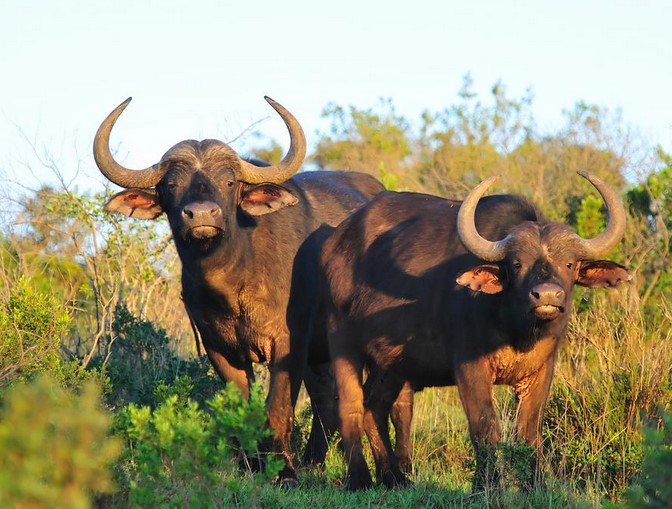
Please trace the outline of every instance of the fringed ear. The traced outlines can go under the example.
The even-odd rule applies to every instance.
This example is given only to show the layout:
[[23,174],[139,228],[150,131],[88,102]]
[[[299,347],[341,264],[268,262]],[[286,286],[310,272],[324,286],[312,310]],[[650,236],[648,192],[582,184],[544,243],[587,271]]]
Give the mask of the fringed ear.
[[266,183],[247,187],[242,190],[241,205],[241,209],[253,216],[258,216],[274,212],[286,207],[295,205],[300,201],[289,190],[276,184]]
[[617,263],[605,260],[598,260],[596,261],[582,261],[578,273],[577,284],[587,287],[592,288],[613,287],[622,282],[631,281],[632,275],[627,268]]
[[479,265],[460,274],[456,280],[457,284],[466,287],[475,292],[479,292],[489,294],[495,294],[501,292],[504,287],[503,283],[500,277],[500,268],[496,265]]
[[130,217],[142,219],[154,219],[160,215],[163,211],[159,201],[157,192],[153,189],[128,189],[114,195],[106,204],[104,208],[105,212],[116,212],[124,214]]

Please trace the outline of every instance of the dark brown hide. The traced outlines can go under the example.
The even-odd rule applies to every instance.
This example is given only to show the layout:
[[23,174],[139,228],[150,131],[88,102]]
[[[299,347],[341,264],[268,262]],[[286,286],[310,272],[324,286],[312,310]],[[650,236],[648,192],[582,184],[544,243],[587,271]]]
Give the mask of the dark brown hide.
[[[231,147],[217,140],[186,140],[173,146],[152,169],[148,178],[160,178],[154,187],[125,190],[112,197],[104,209],[143,219],[153,219],[166,212],[182,267],[182,282],[184,303],[200,334],[206,352],[217,372],[224,380],[234,382],[247,397],[254,377],[252,363],[266,363],[270,372],[270,388],[267,400],[268,420],[273,432],[272,450],[284,456],[287,465],[281,474],[281,481],[292,483],[296,476],[290,446],[294,406],[304,375],[314,412],[313,428],[306,455],[307,461],[321,462],[326,452],[328,433],[337,427],[332,382],[330,377],[323,317],[319,308],[318,257],[322,243],[331,230],[353,211],[383,189],[382,185],[370,175],[353,172],[311,172],[301,173],[280,183],[259,182],[252,184],[242,179],[252,173],[256,181],[263,180],[264,168],[241,159]],[[285,109],[284,121],[291,126],[293,153],[285,157],[281,170],[286,173],[288,164],[296,167],[297,150],[305,145],[302,131]],[[117,167],[107,159],[105,143],[97,139],[96,150],[102,153],[96,160],[107,161],[111,174],[125,182],[138,180],[132,170]],[[110,125],[101,131],[109,138]]]
[[[476,487],[484,487],[489,472],[487,450],[501,439],[492,399],[493,384],[512,385],[518,401],[517,437],[535,447],[539,442],[540,416],[549,391],[558,343],[565,331],[571,307],[572,288],[576,282],[592,287],[611,285],[631,279],[626,268],[611,262],[585,260],[580,240],[565,224],[543,222],[535,208],[523,199],[509,195],[481,198],[475,213],[476,230],[485,238],[492,241],[508,237],[504,260],[486,262],[469,253],[458,237],[457,218],[461,203],[423,194],[386,192],[379,195],[343,223],[325,243],[321,257],[322,274],[330,296],[328,305],[329,341],[338,388],[341,428],[348,469],[346,484],[352,490],[368,487],[372,481],[362,453],[361,436],[366,433],[373,450],[378,481],[390,487],[407,482],[392,453],[387,421],[392,403],[406,383],[416,390],[431,386],[457,385],[469,423],[470,435],[477,454]],[[363,369],[371,365],[372,373],[363,386]]]

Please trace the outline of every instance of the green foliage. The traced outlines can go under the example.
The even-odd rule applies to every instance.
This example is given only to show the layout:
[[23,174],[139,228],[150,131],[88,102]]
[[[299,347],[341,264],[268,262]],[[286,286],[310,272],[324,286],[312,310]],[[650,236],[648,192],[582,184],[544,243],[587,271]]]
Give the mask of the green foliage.
[[92,360],[90,367],[98,367],[104,371],[110,382],[110,391],[107,395],[108,402],[115,406],[123,406],[129,403],[154,406],[170,395],[176,395],[182,400],[190,397],[203,401],[213,395],[221,386],[221,380],[215,375],[206,358],[196,359],[184,359],[177,355],[171,345],[171,340],[164,330],[151,322],[135,316],[124,306],[120,305],[115,311],[109,352],[105,356],[99,355]]
[[261,148],[259,147],[254,148],[250,153],[251,156],[271,164],[275,164],[279,163],[282,158],[284,153],[281,145],[274,140],[270,140],[269,146]]
[[92,380],[84,384],[79,395],[65,390],[52,379],[41,375],[29,384],[16,384],[5,393],[0,410],[0,507],[42,507],[76,509],[91,507],[92,494],[110,492],[113,488],[110,466],[121,450],[119,439],[107,437],[111,418],[100,406],[100,390]]
[[207,403],[209,411],[200,408],[197,402],[190,399],[180,403],[177,395],[170,396],[153,410],[131,404],[118,414],[116,427],[128,443],[125,471],[132,504],[139,507],[210,507],[230,497],[231,486],[237,484],[233,459],[253,457],[258,461],[265,460],[265,479],[273,479],[285,463],[271,457],[262,458],[258,449],[259,443],[271,434],[267,427],[262,390],[258,385],[253,386],[249,401],[245,400],[236,387],[229,383],[225,390],[218,393]]
[[[240,457],[252,454],[258,456],[260,441],[272,435],[267,425],[267,416],[265,407],[264,388],[259,384],[252,384],[249,400],[245,400],[238,389],[234,384],[229,383],[224,390],[219,392],[207,403],[212,413],[212,419],[211,423],[213,435],[221,438],[231,447],[235,449]],[[271,477],[278,473],[283,464],[275,462],[270,458],[266,458],[266,470],[271,473]]]
[[[248,405],[232,387],[214,396],[221,384],[205,359],[186,360],[177,353],[194,353],[193,340],[179,297],[179,265],[164,221],[145,222],[102,212],[109,193],[91,195],[45,187],[20,199],[21,210],[0,232],[0,330],[0,390],[8,390],[44,371],[51,374],[56,394],[65,387],[81,390],[95,382],[117,413],[117,427],[129,446],[116,468],[122,489],[118,506],[231,507],[350,507],[373,506],[444,507],[597,507],[606,500],[622,501],[625,487],[637,480],[627,496],[633,505],[655,507],[656,497],[668,500],[670,424],[660,411],[672,407],[672,313],[668,307],[672,286],[669,234],[672,224],[672,157],[658,148],[645,177],[631,185],[625,198],[631,215],[625,240],[611,258],[637,270],[628,295],[576,291],[576,312],[558,359],[552,393],[543,419],[544,486],[526,493],[511,486],[526,483],[531,473],[527,449],[515,443],[513,396],[499,398],[505,442],[495,451],[505,485],[503,491],[469,494],[475,464],[464,413],[455,388],[429,389],[416,395],[413,440],[415,486],[401,490],[374,489],[357,495],[342,492],[345,463],[335,443],[329,451],[324,471],[300,471],[300,489],[288,492],[272,488],[262,476],[241,476],[234,462],[247,467],[268,435],[262,395],[256,388]],[[548,218],[567,222],[588,238],[602,230],[605,220],[601,201],[574,171],[585,168],[622,192],[634,174],[627,133],[605,109],[580,101],[565,112],[563,124],[541,131],[532,114],[532,93],[512,97],[500,82],[484,98],[475,93],[472,79],[467,75],[455,103],[437,112],[425,111],[417,125],[397,114],[390,99],[368,109],[329,104],[323,111],[331,126],[320,138],[313,158],[319,167],[367,171],[378,177],[388,189],[424,191],[459,199],[481,179],[495,173],[503,175],[494,191],[516,192],[530,198]],[[57,431],[72,421],[48,409],[50,440],[63,436],[63,448],[74,447],[70,435]],[[305,427],[294,434],[295,451],[300,452],[306,439],[310,411],[296,409]],[[274,163],[284,152],[276,142],[251,154]],[[264,458],[268,477],[280,467],[275,457]],[[56,406],[30,395],[33,408]],[[642,432],[642,422],[658,422],[658,429]],[[0,507],[13,506],[7,501],[3,484],[0,488]],[[86,493],[107,490],[91,484]],[[33,435],[24,437],[25,447],[32,446]],[[43,414],[25,427],[42,423]]]
[[[582,489],[589,487],[602,496],[618,499],[639,471],[643,455],[641,427],[643,420],[657,418],[660,406],[672,404],[672,388],[669,367],[672,362],[672,316],[662,316],[654,323],[648,323],[623,288],[620,294],[594,293],[595,305],[573,317],[570,323],[569,337],[562,352],[551,394],[544,417],[545,453],[556,475],[569,479]],[[649,327],[659,332],[651,335]]]
[[394,173],[399,177],[404,164],[404,160],[411,152],[410,141],[407,134],[409,128],[405,119],[397,114],[391,100],[381,100],[377,108],[361,109],[351,106],[347,109],[332,103],[328,105],[322,113],[322,117],[331,119],[330,132],[318,142],[313,159],[321,169],[343,169],[367,172],[379,177],[390,172]]
[[595,195],[589,194],[582,199],[579,209],[576,214],[576,230],[579,235],[584,238],[593,238],[603,231],[606,225],[604,214],[602,213],[603,201]]
[[399,180],[398,176],[388,170],[381,161],[379,168],[378,178],[383,185],[387,190],[394,191],[398,190],[399,186]]
[[40,372],[56,372],[60,367],[60,352],[59,348],[62,337],[67,331],[71,319],[69,313],[61,307],[53,296],[33,290],[29,280],[22,278],[11,291],[8,301],[0,303],[0,386],[8,384],[17,379],[26,379]]
[[[640,217],[647,226],[647,230],[644,234],[646,241],[644,245],[650,252],[650,256],[645,257],[640,263],[642,267],[642,272],[649,282],[649,286],[645,293],[645,300],[651,294],[658,296],[665,295],[669,298],[672,293],[672,250],[670,244],[670,233],[672,229],[672,157],[658,147],[657,155],[660,165],[647,178],[629,190],[627,194],[627,201],[635,217]],[[656,313],[655,304],[651,306],[651,313]]]
[[641,470],[641,474],[635,485],[631,488],[628,494],[629,506],[634,509],[662,509],[672,507],[672,414],[668,413],[663,415],[661,428],[645,429],[644,438],[645,455]]

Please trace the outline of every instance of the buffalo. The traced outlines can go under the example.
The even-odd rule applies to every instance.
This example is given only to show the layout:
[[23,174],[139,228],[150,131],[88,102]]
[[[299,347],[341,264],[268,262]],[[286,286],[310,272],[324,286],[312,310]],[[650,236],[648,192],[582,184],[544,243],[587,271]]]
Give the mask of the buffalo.
[[295,404],[301,384],[304,380],[314,411],[313,426],[305,457],[308,462],[323,461],[329,432],[337,426],[332,382],[330,378],[326,336],[317,332],[320,322],[318,264],[320,248],[328,233],[354,210],[385,188],[372,176],[354,172],[318,171],[295,174],[303,163],[307,147],[303,129],[291,113],[270,98],[265,98],[285,122],[290,135],[290,149],[279,164],[265,167],[255,161],[243,159],[228,145],[215,139],[181,141],[168,150],[158,163],[142,170],[129,170],[114,160],[109,147],[110,133],[115,123],[130,101],[130,97],[109,114],[97,131],[94,142],[94,158],[105,178],[126,189],[110,198],[104,209],[141,219],[154,219],[166,213],[182,268],[181,283],[185,307],[199,333],[208,358],[221,378],[236,384],[247,398],[254,377],[253,363],[266,363],[271,376],[267,403],[268,422],[273,433],[271,450],[285,458],[285,466],[279,477],[281,484],[294,485],[297,478],[290,443]]
[[[517,195],[497,195],[480,198],[496,177],[491,177],[474,188],[462,203],[424,194],[384,192],[346,219],[325,242],[320,260],[323,283],[327,289],[328,339],[338,391],[338,408],[344,450],[348,464],[346,486],[353,491],[371,486],[372,480],[362,452],[362,432],[367,435],[373,451],[378,481],[390,487],[404,484],[408,481],[392,453],[388,424],[391,405],[402,391],[421,390],[425,387],[456,385],[468,422],[477,465],[473,484],[475,491],[497,481],[493,450],[501,435],[493,403],[493,384],[512,386],[517,402],[516,438],[535,450],[539,447],[541,414],[549,393],[559,343],[566,330],[572,304],[572,291],[575,284],[592,288],[612,286],[631,279],[628,269],[616,263],[599,259],[616,246],[624,235],[626,214],[617,194],[598,178],[579,171],[602,195],[609,215],[605,231],[593,239],[581,239],[568,225],[546,221],[532,204]],[[531,454],[531,467],[536,467],[536,454]],[[363,385],[365,368],[372,370]]]

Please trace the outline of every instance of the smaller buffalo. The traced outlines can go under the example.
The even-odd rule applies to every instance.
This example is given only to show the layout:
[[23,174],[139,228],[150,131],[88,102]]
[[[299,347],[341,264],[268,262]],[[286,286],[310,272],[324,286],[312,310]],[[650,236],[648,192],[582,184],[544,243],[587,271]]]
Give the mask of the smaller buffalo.
[[[393,453],[387,424],[392,404],[401,392],[432,386],[456,385],[469,423],[469,430],[477,461],[474,490],[496,481],[494,447],[501,439],[491,393],[495,384],[512,386],[517,400],[517,438],[535,448],[539,447],[541,414],[549,392],[559,342],[567,329],[574,284],[592,288],[612,286],[632,278],[627,269],[617,263],[597,259],[615,247],[624,235],[626,214],[618,196],[601,180],[584,172],[578,172],[597,189],[606,204],[609,220],[605,231],[593,239],[582,239],[566,225],[544,220],[534,206],[522,198],[511,195],[482,196],[496,177],[490,178],[474,188],[463,203],[417,193],[382,193],[342,223],[325,243],[321,256],[322,275],[328,290],[328,338],[338,389],[338,403],[344,449],[348,464],[346,485],[351,491],[368,487],[373,483],[362,452],[361,435],[366,433],[373,450],[378,481],[389,487],[408,482]],[[370,373],[363,385],[363,374],[368,366]]]

